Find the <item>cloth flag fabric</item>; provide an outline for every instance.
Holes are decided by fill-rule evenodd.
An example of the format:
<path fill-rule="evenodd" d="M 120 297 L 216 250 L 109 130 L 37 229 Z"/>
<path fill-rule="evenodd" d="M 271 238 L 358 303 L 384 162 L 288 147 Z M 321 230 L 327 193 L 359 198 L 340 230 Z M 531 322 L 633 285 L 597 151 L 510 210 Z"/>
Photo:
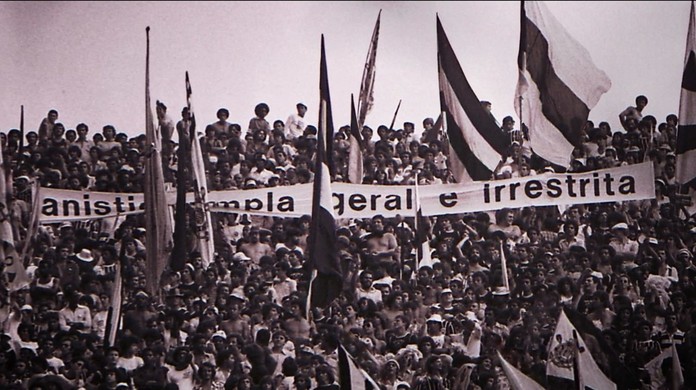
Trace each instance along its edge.
<path fill-rule="evenodd" d="M 11 190 L 12 183 L 8 183 L 9 174 L 6 174 L 6 164 L 4 162 L 4 156 L 0 152 L 0 261 L 4 261 L 3 281 L 6 285 L 9 291 L 16 291 L 24 287 L 29 285 L 30 281 L 28 277 L 23 263 L 24 259 L 19 256 L 16 249 L 15 234 L 10 219 L 8 204 L 8 194 Z M 28 235 L 27 240 L 31 239 Z"/>
<path fill-rule="evenodd" d="M 681 389 L 684 383 L 683 373 L 676 347 L 673 343 L 670 348 L 663 350 L 661 354 L 657 356 L 647 363 L 646 363 L 645 367 L 651 378 L 650 389 L 664 389 L 677 390 Z M 671 362 L 668 361 L 669 367 L 668 371 L 671 375 L 667 378 L 664 374 L 663 365 L 668 358 Z"/>
<path fill-rule="evenodd" d="M 696 177 L 696 16 L 694 6 L 694 2 L 692 1 L 686 45 L 685 62 L 681 87 L 679 118 L 679 123 L 677 132 L 676 159 L 676 179 L 679 183 L 686 184 L 696 184 L 694 180 Z"/>
<path fill-rule="evenodd" d="M 145 163 L 145 183 L 144 187 L 146 230 L 146 236 L 147 244 L 146 248 L 147 266 L 147 289 L 153 296 L 157 295 L 159 287 L 159 279 L 165 267 L 168 249 L 171 247 L 172 231 L 167 212 L 167 202 L 165 197 L 164 180 L 161 156 L 161 139 L 154 124 L 154 118 L 151 105 L 149 82 L 149 27 L 146 28 L 147 40 L 145 92 L 146 136 L 147 143 L 151 148 L 151 152 Z"/>
<path fill-rule="evenodd" d="M 123 303 L 122 296 L 122 289 L 123 285 L 122 280 L 121 266 L 117 263 L 115 266 L 114 281 L 111 293 L 111 305 L 109 309 L 109 313 L 106 327 L 104 344 L 110 346 L 114 346 L 117 334 L 121 324 L 121 308 Z"/>
<path fill-rule="evenodd" d="M 194 192 L 196 201 L 194 205 L 196 229 L 199 243 L 198 248 L 201 254 L 204 267 L 207 268 L 213 261 L 215 251 L 213 237 L 213 231 L 211 215 L 206 205 L 208 190 L 204 160 L 203 154 L 199 140 L 204 134 L 196 134 L 195 123 L 195 117 L 192 105 L 192 91 L 188 72 L 186 72 L 186 79 L 187 105 L 191 118 L 188 132 L 191 136 L 191 155 L 194 178 Z"/>
<path fill-rule="evenodd" d="M 446 130 L 449 141 L 451 168 L 454 177 L 457 182 L 465 182 L 473 180 L 486 180 L 490 179 L 502 156 L 506 151 L 509 137 L 498 127 L 494 120 L 485 110 L 468 82 L 438 17 L 437 28 L 439 82 L 441 110 L 446 118 Z"/>
<path fill-rule="evenodd" d="M 355 109 L 355 105 L 353 95 L 351 95 L 351 127 L 349 156 L 348 175 L 349 182 L 356 184 L 362 184 L 364 174 L 362 150 L 363 140 L 360 131 L 361 127 L 358 122 Z"/>
<path fill-rule="evenodd" d="M 372 35 L 363 73 L 362 77 L 358 103 L 358 126 L 360 129 L 364 125 L 367 114 L 371 111 L 374 103 L 374 87 L 376 72 L 376 59 L 379 36 L 381 13 L 380 9 L 378 16 Z"/>
<path fill-rule="evenodd" d="M 510 289 L 507 270 L 507 262 L 505 253 L 504 248 L 503 241 L 501 241 L 500 253 L 501 259 L 501 269 L 503 286 L 509 293 Z"/>
<path fill-rule="evenodd" d="M 368 373 L 358 367 L 350 354 L 341 344 L 338 349 L 338 360 L 339 382 L 341 390 L 376 390 L 380 389 L 379 385 L 370 377 Z"/>
<path fill-rule="evenodd" d="M 521 371 L 511 364 L 498 352 L 498 356 L 505 375 L 512 390 L 542 390 L 545 388 L 523 373 Z"/>
<path fill-rule="evenodd" d="M 594 360 L 583 339 L 568 318 L 564 310 L 559 317 L 556 328 L 549 344 L 548 356 L 546 370 L 547 375 L 580 382 L 575 387 L 582 389 L 588 387 L 595 390 L 616 389 L 617 385 L 605 375 Z"/>
<path fill-rule="evenodd" d="M 632 389 L 640 387 L 639 375 L 625 365 L 619 355 L 606 340 L 601 330 L 596 327 L 588 317 L 573 309 L 565 307 L 564 311 L 571 323 L 589 347 L 589 350 L 597 364 L 617 386 L 620 389 Z"/>
<path fill-rule="evenodd" d="M 535 1 L 523 1 L 521 9 L 521 28 L 518 58 L 519 75 L 514 106 L 520 121 L 529 129 L 529 143 L 534 152 L 546 160 L 564 167 L 568 167 L 573 148 L 581 143 L 581 130 L 587 121 L 590 110 L 595 106 L 601 97 L 611 86 L 611 82 L 606 74 L 595 66 L 588 51 L 572 37 L 550 12 L 543 3 Z"/>
<path fill-rule="evenodd" d="M 415 228 L 416 232 L 415 235 L 417 256 L 416 259 L 416 269 L 414 275 L 417 271 L 417 270 L 424 266 L 428 266 L 432 268 L 433 264 L 432 254 L 432 250 L 430 246 L 430 224 L 428 218 L 422 215 L 422 211 L 420 201 L 418 180 L 418 176 L 416 174 L 415 191 L 416 212 L 415 221 Z"/>
<path fill-rule="evenodd" d="M 336 247 L 336 226 L 332 198 L 331 179 L 326 150 L 328 134 L 333 132 L 333 124 L 331 118 L 331 107 L 324 41 L 322 34 L 321 43 L 320 89 L 320 101 L 318 137 L 314 176 L 312 211 L 312 216 L 308 240 L 309 258 L 308 264 L 313 274 L 310 289 L 309 306 L 323 308 L 333 301 L 342 291 L 343 278 Z"/>

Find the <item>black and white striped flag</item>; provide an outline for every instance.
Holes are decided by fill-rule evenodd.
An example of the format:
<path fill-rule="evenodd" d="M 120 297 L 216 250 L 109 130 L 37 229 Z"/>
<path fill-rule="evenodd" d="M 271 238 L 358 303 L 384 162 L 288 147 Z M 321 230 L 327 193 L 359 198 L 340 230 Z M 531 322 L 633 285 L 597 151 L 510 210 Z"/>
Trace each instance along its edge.
<path fill-rule="evenodd" d="M 534 152 L 545 159 L 563 167 L 568 167 L 573 149 L 581 143 L 582 129 L 588 118 L 590 110 L 595 106 L 601 97 L 611 86 L 611 82 L 606 74 L 595 66 L 588 51 L 572 37 L 548 10 L 543 3 L 534 1 L 523 1 L 521 9 L 521 22 L 520 43 L 518 56 L 519 76 L 515 101 L 515 109 L 521 121 L 529 130 L 529 143 Z"/>
<path fill-rule="evenodd" d="M 473 180 L 489 180 L 507 148 L 509 137 L 499 128 L 494 119 L 483 107 L 468 82 L 438 17 L 437 23 L 438 60 L 441 110 L 445 113 L 447 135 L 450 145 L 450 167 L 457 182 L 465 182 Z"/>
<path fill-rule="evenodd" d="M 694 2 L 692 1 L 686 46 L 685 63 L 681 87 L 679 121 L 677 134 L 676 157 L 676 178 L 679 183 L 684 184 L 694 184 L 696 176 L 696 18 L 694 6 Z"/>

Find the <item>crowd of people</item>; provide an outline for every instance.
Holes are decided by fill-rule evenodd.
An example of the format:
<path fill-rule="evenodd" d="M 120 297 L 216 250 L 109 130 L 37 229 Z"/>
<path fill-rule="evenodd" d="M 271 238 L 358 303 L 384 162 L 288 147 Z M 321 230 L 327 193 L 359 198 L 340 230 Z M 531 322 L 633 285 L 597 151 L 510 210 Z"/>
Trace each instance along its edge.
<path fill-rule="evenodd" d="M 166 269 L 157 292 L 147 290 L 146 226 L 142 213 L 115 221 L 95 220 L 32 227 L 32 181 L 44 187 L 86 191 L 143 193 L 145 161 L 152 156 L 145 134 L 131 137 L 109 125 L 96 132 L 83 122 L 68 130 L 52 109 L 36 131 L 0 133 L 7 178 L 12 182 L 2 220 L 9 220 L 17 249 L 29 241 L 27 257 L 13 259 L 7 243 L 0 299 L 0 387 L 6 389 L 339 389 L 339 348 L 344 348 L 381 389 L 504 389 L 506 382 L 497 353 L 542 385 L 550 384 L 545 373 L 549 342 L 564 307 L 593 324 L 601 342 L 587 344 L 599 366 L 609 372 L 615 357 L 643 388 L 655 388 L 660 379 L 645 366 L 673 345 L 678 346 L 686 387 L 696 387 L 696 281 L 696 219 L 689 214 L 675 178 L 676 115 L 668 115 L 664 122 L 643 113 L 648 98 L 641 96 L 619 116 L 623 129 L 613 131 L 607 122 L 585 124 L 584 141 L 569 157 L 568 170 L 574 173 L 651 161 L 655 171 L 655 198 L 645 201 L 523 208 L 431 217 L 419 223 L 426 227 L 431 261 L 424 262 L 414 216 L 337 220 L 336 243 L 344 278 L 341 295 L 326 308 L 306 310 L 310 273 L 306 266 L 310 216 L 287 218 L 213 212 L 215 255 L 207 265 L 192 238 L 183 269 Z M 219 109 L 216 121 L 198 130 L 210 191 L 293 185 L 312 182 L 318 130 L 306 117 L 308 109 L 302 102 L 286 120 L 267 121 L 270 107 L 261 102 L 247 126 L 231 123 L 228 109 Z M 437 120 L 426 118 L 420 136 L 415 136 L 415 123 L 404 122 L 400 129 L 363 127 L 364 184 L 400 185 L 452 183 L 447 138 Z M 564 168 L 545 161 L 530 149 L 526 131 L 516 130 L 513 117 L 504 117 L 500 131 L 510 137 L 509 150 L 491 176 L 491 180 L 532 175 Z M 166 185 L 176 187 L 177 150 L 191 124 L 187 109 L 176 122 L 163 102 L 156 103 Z M 332 137 L 333 181 L 347 181 L 351 128 L 343 125 Z M 117 277 L 119 271 L 123 281 L 120 327 L 114 344 L 108 342 L 109 315 Z M 22 262 L 30 281 L 16 290 L 8 270 L 14 261 Z M 502 272 L 502 256 L 507 263 L 507 279 Z"/>

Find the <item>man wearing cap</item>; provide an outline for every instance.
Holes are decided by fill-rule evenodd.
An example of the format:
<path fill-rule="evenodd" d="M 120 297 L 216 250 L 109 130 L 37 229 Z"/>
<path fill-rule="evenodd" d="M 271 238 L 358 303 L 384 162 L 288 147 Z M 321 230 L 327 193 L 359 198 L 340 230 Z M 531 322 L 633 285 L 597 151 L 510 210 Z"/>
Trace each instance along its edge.
<path fill-rule="evenodd" d="M 616 256 L 624 261 L 633 258 L 637 255 L 639 247 L 638 243 L 628 237 L 628 226 L 626 222 L 621 222 L 614 225 L 611 230 L 614 236 L 610 241 L 609 245 L 615 250 Z"/>
<path fill-rule="evenodd" d="M 147 328 L 148 321 L 157 317 L 157 313 L 156 313 L 150 309 L 150 299 L 148 294 L 143 291 L 140 291 L 135 294 L 135 307 L 126 311 L 123 315 L 123 329 L 128 330 L 133 334 L 139 337 L 142 337 Z"/>

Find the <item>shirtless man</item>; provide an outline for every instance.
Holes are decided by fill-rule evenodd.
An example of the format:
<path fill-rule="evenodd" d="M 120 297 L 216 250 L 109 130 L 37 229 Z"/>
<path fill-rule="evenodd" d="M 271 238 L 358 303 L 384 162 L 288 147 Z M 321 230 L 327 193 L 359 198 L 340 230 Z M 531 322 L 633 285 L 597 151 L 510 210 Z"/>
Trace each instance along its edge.
<path fill-rule="evenodd" d="M 400 253 L 396 237 L 394 234 L 385 231 L 384 218 L 382 215 L 377 215 L 372 218 L 371 230 L 370 235 L 367 239 L 367 250 L 368 266 L 374 265 L 400 263 Z"/>
<path fill-rule="evenodd" d="M 271 257 L 274 253 L 274 252 L 270 245 L 264 242 L 261 242 L 259 238 L 260 234 L 258 227 L 252 227 L 249 232 L 248 237 L 248 242 L 243 243 L 240 247 L 240 251 L 241 251 L 245 254 L 251 258 L 251 262 L 256 266 L 258 266 L 261 258 L 266 255 Z"/>

